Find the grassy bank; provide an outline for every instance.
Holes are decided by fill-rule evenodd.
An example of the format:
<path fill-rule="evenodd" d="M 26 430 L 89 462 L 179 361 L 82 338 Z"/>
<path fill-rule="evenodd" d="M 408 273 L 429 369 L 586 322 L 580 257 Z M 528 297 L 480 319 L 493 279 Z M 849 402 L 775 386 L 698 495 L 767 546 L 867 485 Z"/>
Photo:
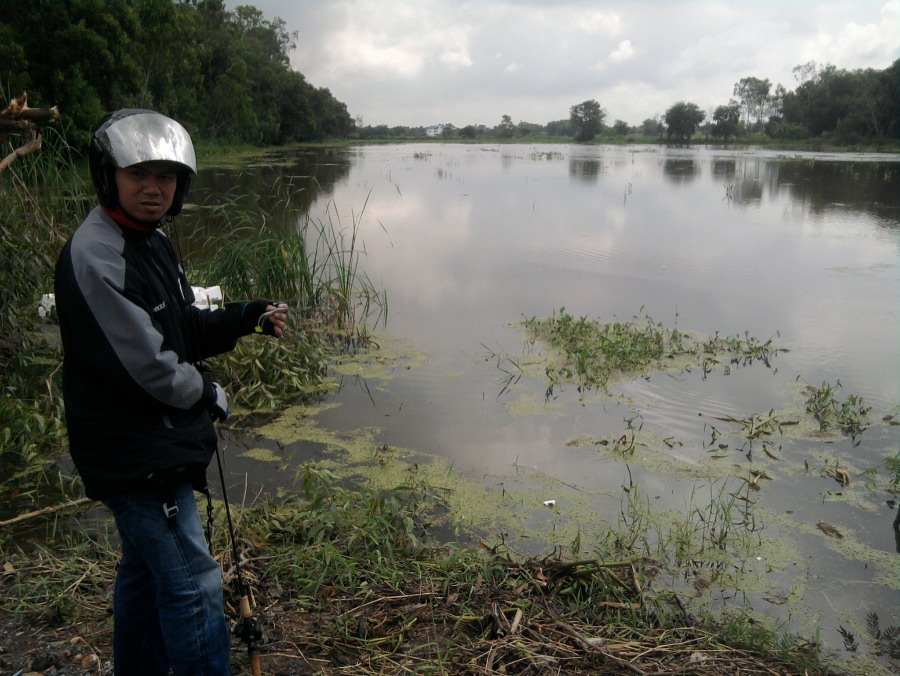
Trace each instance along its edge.
<path fill-rule="evenodd" d="M 603 673 L 822 674 L 831 672 L 816 643 L 770 630 L 737 613 L 714 617 L 686 613 L 676 595 L 654 585 L 660 562 L 642 556 L 602 555 L 575 559 L 559 552 L 540 558 L 521 558 L 499 542 L 470 548 L 435 544 L 428 536 L 430 522 L 444 507 L 435 490 L 426 485 L 406 485 L 387 490 L 341 486 L 327 471 L 309 465 L 299 470 L 297 494 L 277 504 L 265 502 L 238 510 L 242 567 L 266 638 L 261 657 L 263 673 L 380 674 L 388 673 L 479 674 L 501 673 L 594 674 Z M 1 551 L 4 618 L 25 631 L 13 639 L 0 633 L 0 665 L 8 669 L 33 668 L 33 660 L 73 665 L 58 673 L 109 673 L 112 590 L 116 555 L 109 541 L 112 524 L 102 520 L 90 530 L 70 531 L 60 522 L 48 524 L 40 546 L 12 544 L 20 538 L 4 537 Z M 212 538 L 223 568 L 231 617 L 237 617 L 235 570 L 224 528 Z M 232 658 L 237 673 L 247 668 L 246 649 L 236 642 Z"/>

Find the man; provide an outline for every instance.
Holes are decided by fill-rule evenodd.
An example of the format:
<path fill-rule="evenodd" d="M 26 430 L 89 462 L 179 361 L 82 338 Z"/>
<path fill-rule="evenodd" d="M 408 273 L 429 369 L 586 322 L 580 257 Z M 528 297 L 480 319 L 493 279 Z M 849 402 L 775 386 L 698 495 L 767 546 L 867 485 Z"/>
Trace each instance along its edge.
<path fill-rule="evenodd" d="M 227 304 L 222 310 L 202 310 L 192 306 L 193 295 L 170 242 L 159 227 L 179 213 L 197 164 L 190 136 L 179 123 L 154 111 L 126 109 L 108 115 L 93 134 L 89 154 L 91 173 L 99 201 L 62 250 L 56 266 L 55 294 L 64 350 L 63 387 L 70 451 L 89 497 L 104 501 L 114 514 L 122 545 L 114 598 L 114 663 L 117 676 L 166 675 L 171 667 L 175 676 L 230 674 L 230 636 L 224 614 L 220 569 L 208 552 L 193 490 L 206 490 L 206 469 L 217 446 L 212 417 L 223 419 L 229 414 L 223 389 L 193 365 L 202 359 L 234 349 L 238 338 L 256 331 L 280 337 L 285 328 L 284 312 L 263 316 L 268 311 L 288 308 L 264 300 Z"/>

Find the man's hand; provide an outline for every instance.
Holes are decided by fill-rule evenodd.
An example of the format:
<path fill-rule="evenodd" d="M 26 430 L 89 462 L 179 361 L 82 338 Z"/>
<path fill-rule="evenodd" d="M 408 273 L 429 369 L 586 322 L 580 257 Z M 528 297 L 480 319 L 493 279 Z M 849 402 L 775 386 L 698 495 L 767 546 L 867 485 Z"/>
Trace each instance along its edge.
<path fill-rule="evenodd" d="M 286 317 L 290 307 L 284 303 L 268 304 L 266 310 L 261 316 L 257 325 L 256 331 L 262 333 L 281 338 L 286 328 Z"/>
<path fill-rule="evenodd" d="M 259 333 L 278 337 L 282 336 L 286 327 L 286 315 L 290 307 L 285 303 L 262 300 L 255 300 L 244 304 L 240 312 L 240 322 L 244 335 L 251 333 Z"/>

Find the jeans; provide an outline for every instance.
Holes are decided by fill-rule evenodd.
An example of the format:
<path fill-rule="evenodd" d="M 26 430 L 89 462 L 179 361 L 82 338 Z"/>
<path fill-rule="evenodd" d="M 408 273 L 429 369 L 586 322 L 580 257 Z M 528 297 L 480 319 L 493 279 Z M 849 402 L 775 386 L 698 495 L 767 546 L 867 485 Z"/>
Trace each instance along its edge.
<path fill-rule="evenodd" d="M 208 551 L 193 489 L 185 483 L 169 494 L 129 494 L 104 501 L 114 514 L 122 545 L 122 555 L 115 583 L 113 656 L 115 675 L 120 676 L 165 676 L 171 669 L 174 676 L 221 676 L 230 674 L 230 636 L 224 612 L 220 568 Z M 177 502 L 178 512 L 171 526 L 162 506 L 170 494 Z"/>

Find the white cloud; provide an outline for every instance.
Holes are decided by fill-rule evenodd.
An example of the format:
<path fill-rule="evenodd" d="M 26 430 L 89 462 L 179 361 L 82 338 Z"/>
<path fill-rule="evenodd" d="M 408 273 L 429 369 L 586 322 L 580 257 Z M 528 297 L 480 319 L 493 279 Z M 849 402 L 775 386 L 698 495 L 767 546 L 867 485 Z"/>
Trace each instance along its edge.
<path fill-rule="evenodd" d="M 854 21 L 846 24 L 833 41 L 833 62 L 837 64 L 858 58 L 861 63 L 879 62 L 897 55 L 897 46 L 900 41 L 900 1 L 895 0 L 886 4 L 881 11 L 880 21 L 860 24 Z"/>
<path fill-rule="evenodd" d="M 609 57 L 610 61 L 617 63 L 629 60 L 634 54 L 634 48 L 633 48 L 630 40 L 625 40 L 620 42 L 617 49 L 610 53 Z"/>
<path fill-rule="evenodd" d="M 845 69 L 886 68 L 900 56 L 900 0 L 756 0 L 753 6 L 722 0 L 641 0 L 397 0 L 253 0 L 266 17 L 280 16 L 300 37 L 291 62 L 314 86 L 327 88 L 366 124 L 424 125 L 439 121 L 457 124 L 496 124 L 505 113 L 517 120 L 542 123 L 567 117 L 571 105 L 594 98 L 615 118 L 636 124 L 681 100 L 692 101 L 705 110 L 728 101 L 736 81 L 752 75 L 794 88 L 793 67 L 811 60 Z"/>

